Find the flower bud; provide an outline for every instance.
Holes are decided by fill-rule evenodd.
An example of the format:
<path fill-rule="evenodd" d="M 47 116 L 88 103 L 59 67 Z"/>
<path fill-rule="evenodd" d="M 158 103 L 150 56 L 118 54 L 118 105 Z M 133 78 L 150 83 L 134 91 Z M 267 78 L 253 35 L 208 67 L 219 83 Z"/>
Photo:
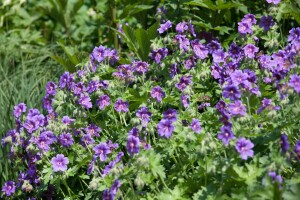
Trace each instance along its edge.
<path fill-rule="evenodd" d="M 12 144 L 12 137 L 10 135 L 2 139 L 2 142 L 5 144 Z"/>
<path fill-rule="evenodd" d="M 149 165 L 149 159 L 147 157 L 143 156 L 142 156 L 137 159 L 137 163 L 139 166 L 148 167 Z"/>
<path fill-rule="evenodd" d="M 99 186 L 98 182 L 100 181 L 96 179 L 93 179 L 89 184 L 89 188 L 92 190 L 96 190 Z"/>
<path fill-rule="evenodd" d="M 28 180 L 25 180 L 22 186 L 22 190 L 26 191 L 27 192 L 31 192 L 33 188 L 33 187 L 29 182 Z"/>
<path fill-rule="evenodd" d="M 134 181 L 134 184 L 137 186 L 138 190 L 142 190 L 145 184 L 143 180 L 142 180 L 138 175 Z"/>

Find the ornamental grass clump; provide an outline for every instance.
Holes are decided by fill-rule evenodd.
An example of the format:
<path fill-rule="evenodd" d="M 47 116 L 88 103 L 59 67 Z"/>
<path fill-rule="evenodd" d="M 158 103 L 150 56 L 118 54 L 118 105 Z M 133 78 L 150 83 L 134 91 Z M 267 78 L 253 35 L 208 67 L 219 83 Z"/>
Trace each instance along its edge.
<path fill-rule="evenodd" d="M 298 185 L 300 148 L 298 133 L 300 107 L 299 86 L 300 36 L 296 33 L 300 28 L 292 29 L 283 48 L 263 46 L 272 38 L 259 39 L 269 31 L 279 31 L 270 18 L 263 16 L 257 26 L 258 17 L 248 13 L 238 24 L 238 35 L 230 45 L 224 47 L 217 37 L 210 38 L 198 33 L 190 21 L 183 21 L 174 26 L 170 20 L 161 24 L 157 31 L 160 35 L 152 41 L 152 50 L 147 61 L 136 59 L 129 61 L 121 57 L 117 51 L 103 46 L 95 47 L 88 60 L 77 66 L 77 71 L 73 73 L 65 72 L 57 83 L 49 82 L 46 87 L 46 94 L 43 101 L 44 111 L 26 107 L 23 102 L 14 107 L 15 127 L 2 140 L 2 144 L 10 147 L 9 159 L 14 167 L 20 174 L 18 180 L 8 180 L 2 188 L 2 197 L 59 199 L 63 198 L 80 199 L 162 199 L 195 199 L 212 197 L 221 199 L 228 198 L 271 198 L 275 195 L 288 196 Z"/>

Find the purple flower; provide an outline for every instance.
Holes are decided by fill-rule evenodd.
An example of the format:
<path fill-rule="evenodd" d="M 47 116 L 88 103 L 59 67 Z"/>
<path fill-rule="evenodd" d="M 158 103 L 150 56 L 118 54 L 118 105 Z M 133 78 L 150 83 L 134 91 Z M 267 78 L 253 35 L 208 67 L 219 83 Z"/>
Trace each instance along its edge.
<path fill-rule="evenodd" d="M 90 94 L 96 91 L 97 89 L 98 91 L 99 85 L 99 81 L 95 80 L 96 81 L 92 80 L 91 80 L 88 85 L 87 90 L 88 93 Z"/>
<path fill-rule="evenodd" d="M 93 139 L 91 134 L 83 134 L 81 138 L 80 137 L 80 141 L 81 145 L 85 147 L 85 146 L 89 145 L 94 144 L 94 139 Z"/>
<path fill-rule="evenodd" d="M 181 33 L 185 32 L 187 29 L 188 31 L 188 27 L 187 22 L 180 22 L 182 23 L 178 23 L 176 26 L 176 32 Z"/>
<path fill-rule="evenodd" d="M 44 134 L 41 134 L 35 141 L 35 142 L 39 149 L 45 152 L 48 152 L 50 149 L 51 140 Z"/>
<path fill-rule="evenodd" d="M 121 182 L 117 179 L 116 179 L 110 189 L 110 192 L 113 197 L 116 195 L 117 191 L 120 187 L 121 186 Z"/>
<path fill-rule="evenodd" d="M 187 39 L 185 35 L 179 35 L 179 34 L 175 36 L 175 39 L 179 42 L 179 46 L 180 50 L 183 50 L 187 52 L 189 49 L 190 42 L 188 38 Z"/>
<path fill-rule="evenodd" d="M 172 27 L 172 23 L 168 20 L 166 23 L 162 24 L 160 24 L 160 28 L 157 29 L 157 31 L 161 34 L 168 30 L 168 29 Z"/>
<path fill-rule="evenodd" d="M 105 59 L 104 55 L 105 57 L 105 50 L 106 50 L 104 46 L 98 46 L 100 47 L 95 47 L 92 53 L 93 58 L 97 61 L 100 62 L 101 62 Z"/>
<path fill-rule="evenodd" d="M 142 74 L 146 73 L 148 70 L 148 66 L 150 65 L 146 62 L 138 61 L 139 62 L 134 62 L 133 65 L 134 70 L 139 74 L 141 75 Z"/>
<path fill-rule="evenodd" d="M 181 92 L 185 90 L 188 85 L 192 83 L 192 78 L 191 74 L 190 76 L 183 76 L 185 75 L 181 76 L 179 83 L 175 84 L 176 88 L 178 88 Z"/>
<path fill-rule="evenodd" d="M 57 87 L 55 83 L 53 82 L 48 82 L 46 86 L 46 94 L 51 95 L 55 95 L 56 93 L 56 89 Z"/>
<path fill-rule="evenodd" d="M 282 134 L 280 138 L 280 144 L 282 153 L 286 153 L 288 150 L 290 146 L 289 144 L 288 137 L 286 134 Z"/>
<path fill-rule="evenodd" d="M 148 109 L 147 107 L 143 106 L 143 107 L 139 109 L 136 113 L 136 116 L 139 117 L 142 121 L 142 123 L 144 127 L 150 122 L 150 118 L 152 115 L 152 114 Z"/>
<path fill-rule="evenodd" d="M 133 71 L 132 66 L 128 64 L 126 64 L 118 66 L 117 71 L 118 72 L 114 72 L 113 75 L 114 76 L 117 78 L 121 80 L 127 80 L 131 81 L 134 77 L 133 75 Z"/>
<path fill-rule="evenodd" d="M 163 137 L 164 135 L 167 138 L 171 137 L 171 136 L 173 132 L 175 127 L 174 126 L 172 123 L 173 122 L 165 119 L 163 119 L 158 123 L 157 128 L 159 136 Z"/>
<path fill-rule="evenodd" d="M 233 115 L 236 115 L 245 116 L 246 112 L 246 107 L 242 104 L 243 103 L 239 100 L 235 101 L 234 103 L 230 103 L 229 106 L 230 113 Z"/>
<path fill-rule="evenodd" d="M 176 63 L 173 63 L 170 68 L 170 77 L 173 78 L 174 78 L 174 77 L 176 74 L 180 73 L 180 69 L 178 68 Z"/>
<path fill-rule="evenodd" d="M 152 88 L 151 93 L 151 97 L 155 99 L 159 102 L 160 102 L 163 100 L 161 99 L 165 97 L 165 93 L 160 86 L 155 86 L 157 87 Z"/>
<path fill-rule="evenodd" d="M 107 140 L 106 143 L 110 149 L 112 151 L 117 148 L 119 147 L 118 143 L 112 143 L 112 141 L 111 140 Z"/>
<path fill-rule="evenodd" d="M 247 23 L 251 25 L 256 24 L 257 20 L 256 22 L 255 15 L 251 14 L 246 14 L 242 20 L 242 22 Z"/>
<path fill-rule="evenodd" d="M 247 33 L 252 34 L 252 28 L 250 24 L 245 22 L 239 22 L 238 25 L 238 32 L 243 35 L 246 35 Z"/>
<path fill-rule="evenodd" d="M 192 56 L 190 56 L 189 59 L 185 60 L 184 63 L 185 68 L 189 70 L 193 67 L 196 66 L 196 59 Z"/>
<path fill-rule="evenodd" d="M 239 89 L 236 85 L 228 85 L 223 88 L 223 91 L 222 95 L 226 98 L 228 98 L 233 101 L 239 99 L 241 97 L 241 93 Z"/>
<path fill-rule="evenodd" d="M 89 175 L 91 175 L 94 170 L 95 161 L 93 158 L 92 160 L 89 164 L 88 166 L 87 173 Z"/>
<path fill-rule="evenodd" d="M 78 70 L 77 73 L 78 77 L 81 78 L 88 72 L 84 69 L 80 70 Z"/>
<path fill-rule="evenodd" d="M 90 97 L 87 95 L 83 96 L 79 99 L 79 104 L 86 108 L 87 109 L 92 108 L 92 105 Z"/>
<path fill-rule="evenodd" d="M 73 85 L 72 89 L 74 94 L 77 96 L 81 96 L 82 95 L 85 90 L 86 92 L 86 89 L 83 83 L 82 82 L 78 82 L 78 83 Z"/>
<path fill-rule="evenodd" d="M 207 47 L 209 51 L 210 54 L 211 52 L 211 54 L 217 51 L 222 49 L 222 47 L 220 43 L 216 40 L 213 40 L 207 44 Z"/>
<path fill-rule="evenodd" d="M 13 113 L 15 118 L 19 118 L 23 112 L 24 113 L 25 113 L 27 108 L 26 105 L 27 104 L 21 103 L 16 106 L 14 106 L 14 110 Z"/>
<path fill-rule="evenodd" d="M 268 174 L 270 177 L 272 181 L 273 184 L 275 181 L 279 183 L 280 189 L 281 187 L 281 185 L 283 180 L 281 175 L 277 175 L 276 172 L 269 172 Z"/>
<path fill-rule="evenodd" d="M 248 79 L 247 81 L 248 75 L 247 73 L 243 73 L 242 70 L 235 70 L 234 72 L 230 74 L 231 79 L 233 84 L 234 84 L 238 85 L 242 83 L 246 83 L 247 85 Z"/>
<path fill-rule="evenodd" d="M 194 118 L 193 117 L 192 122 L 190 126 L 193 131 L 199 134 L 200 133 L 202 129 L 201 126 L 200 121 Z"/>
<path fill-rule="evenodd" d="M 260 49 L 252 44 L 247 44 L 243 49 L 246 56 L 249 58 L 253 59 L 255 56 L 255 52 L 256 54 L 259 50 Z"/>
<path fill-rule="evenodd" d="M 291 75 L 290 78 L 288 85 L 291 87 L 293 87 L 296 92 L 299 93 L 300 93 L 300 76 L 295 74 L 293 75 Z"/>
<path fill-rule="evenodd" d="M 170 108 L 168 110 L 163 113 L 164 117 L 164 119 L 168 120 L 172 122 L 178 121 L 177 120 L 177 114 L 178 114 L 177 110 Z"/>
<path fill-rule="evenodd" d="M 24 128 L 26 129 L 28 133 L 32 133 L 38 129 L 39 128 L 39 124 L 38 123 L 35 119 L 30 118 L 26 120 L 24 124 Z"/>
<path fill-rule="evenodd" d="M 131 129 L 128 134 L 136 137 L 139 137 L 139 129 L 136 127 L 135 127 Z"/>
<path fill-rule="evenodd" d="M 215 108 L 221 113 L 225 111 L 227 105 L 226 104 L 223 100 L 221 100 L 216 104 Z"/>
<path fill-rule="evenodd" d="M 231 129 L 232 128 L 228 126 L 224 126 L 220 128 L 221 132 L 221 133 L 218 134 L 218 139 L 222 140 L 222 141 L 224 145 L 228 145 L 228 144 L 230 140 L 235 138 L 233 133 Z"/>
<path fill-rule="evenodd" d="M 110 189 L 108 189 L 104 190 L 102 197 L 103 200 L 114 200 L 116 195 L 117 191 L 121 185 L 121 183 L 117 178 Z"/>
<path fill-rule="evenodd" d="M 292 28 L 289 32 L 288 41 L 292 43 L 296 42 L 300 40 L 300 27 L 296 27 L 298 28 Z"/>
<path fill-rule="evenodd" d="M 67 170 L 67 165 L 69 162 L 68 158 L 66 157 L 62 154 L 57 154 L 57 156 L 52 158 L 51 161 L 51 162 L 53 169 L 55 172 L 62 171 L 62 172 Z"/>
<path fill-rule="evenodd" d="M 74 79 L 73 75 L 68 72 L 66 72 L 62 74 L 60 78 L 59 85 L 60 89 L 63 89 L 67 87 L 69 89 L 71 89 L 71 87 L 73 84 Z"/>
<path fill-rule="evenodd" d="M 62 133 L 59 137 L 58 139 L 61 144 L 65 147 L 71 147 L 74 143 L 74 141 L 72 135 L 69 133 Z"/>
<path fill-rule="evenodd" d="M 280 0 L 266 0 L 269 4 L 272 3 L 276 5 L 280 3 L 282 1 Z"/>
<path fill-rule="evenodd" d="M 188 100 L 189 96 L 187 95 L 182 95 L 181 97 L 181 101 L 184 107 L 187 108 L 189 105 L 189 101 Z"/>
<path fill-rule="evenodd" d="M 241 158 L 245 160 L 247 160 L 248 157 L 253 157 L 254 155 L 254 151 L 251 149 L 255 146 L 254 145 L 251 141 L 244 138 L 239 138 L 236 143 L 235 147 L 238 152 L 239 153 L 240 153 Z"/>
<path fill-rule="evenodd" d="M 227 57 L 226 53 L 222 50 L 220 49 L 218 50 L 214 52 L 213 52 L 212 56 L 213 58 L 213 62 L 218 63 L 224 62 L 226 57 Z"/>
<path fill-rule="evenodd" d="M 106 80 L 102 80 L 99 82 L 99 86 L 103 89 L 104 89 L 104 90 L 108 88 L 109 84 L 110 83 Z"/>
<path fill-rule="evenodd" d="M 244 53 L 243 49 L 239 47 L 236 43 L 232 43 L 229 48 L 228 51 L 229 56 L 233 59 L 236 60 L 242 59 L 244 55 Z"/>
<path fill-rule="evenodd" d="M 100 144 L 96 145 L 93 149 L 95 152 L 95 156 L 100 157 L 100 161 L 105 161 L 107 158 L 107 154 L 111 153 L 111 151 L 109 147 L 106 143 L 101 142 Z"/>
<path fill-rule="evenodd" d="M 274 27 L 274 23 L 275 24 L 273 19 L 272 16 L 262 16 L 261 20 L 260 18 L 259 26 L 260 28 L 264 28 L 264 30 L 265 32 L 269 30 L 273 25 Z"/>
<path fill-rule="evenodd" d="M 192 36 L 196 37 L 196 35 L 193 24 L 192 25 L 192 20 L 190 20 L 189 23 L 189 30 Z"/>
<path fill-rule="evenodd" d="M 156 50 L 152 50 L 150 57 L 153 60 L 158 64 L 162 62 L 160 61 L 168 55 L 168 49 L 166 48 L 160 48 Z"/>
<path fill-rule="evenodd" d="M 202 44 L 201 44 L 199 40 L 193 40 L 192 42 L 191 40 L 191 44 L 194 52 L 195 57 L 202 59 L 205 59 L 207 56 L 209 52 L 207 48 Z"/>
<path fill-rule="evenodd" d="M 54 100 L 50 95 L 46 94 L 43 99 L 42 101 L 43 105 L 43 108 L 48 111 L 48 113 L 54 112 L 53 111 L 52 105 L 54 101 Z"/>
<path fill-rule="evenodd" d="M 91 136 L 95 136 L 99 137 L 100 136 L 99 134 L 102 130 L 102 129 L 94 124 L 90 124 L 89 126 L 84 129 L 86 133 L 90 134 Z"/>
<path fill-rule="evenodd" d="M 259 114 L 266 108 L 272 104 L 272 100 L 265 98 L 261 101 L 262 103 L 262 104 L 260 108 L 258 109 L 257 114 Z"/>
<path fill-rule="evenodd" d="M 119 57 L 117 51 L 114 49 L 110 50 L 112 49 L 106 49 L 104 53 L 104 55 L 107 59 L 108 58 L 110 64 L 112 65 L 119 60 Z"/>
<path fill-rule="evenodd" d="M 128 138 L 126 148 L 129 154 L 132 156 L 135 154 L 137 154 L 139 152 L 140 148 L 139 146 L 140 142 L 139 138 L 132 135 L 129 135 Z"/>
<path fill-rule="evenodd" d="M 99 97 L 96 103 L 100 110 L 102 110 L 106 107 L 110 105 L 110 99 L 108 95 L 102 94 L 104 95 L 99 96 Z"/>
<path fill-rule="evenodd" d="M 63 116 L 62 121 L 63 124 L 68 125 L 72 124 L 75 120 L 76 119 L 73 119 L 67 116 Z"/>
<path fill-rule="evenodd" d="M 114 105 L 116 111 L 119 112 L 127 112 L 130 110 L 128 109 L 129 103 L 126 101 L 121 100 L 123 99 L 119 99 L 119 101 L 118 99 Z"/>
<path fill-rule="evenodd" d="M 6 194 L 5 195 L 9 197 L 10 196 L 14 194 L 16 189 L 15 182 L 13 181 L 7 181 L 2 188 L 2 192 Z"/>
<path fill-rule="evenodd" d="M 206 107 L 210 107 L 210 103 L 202 103 L 198 106 L 198 110 L 201 110 Z"/>
<path fill-rule="evenodd" d="M 296 141 L 298 142 L 296 143 L 294 149 L 294 153 L 295 153 L 297 158 L 300 158 L 300 141 Z"/>

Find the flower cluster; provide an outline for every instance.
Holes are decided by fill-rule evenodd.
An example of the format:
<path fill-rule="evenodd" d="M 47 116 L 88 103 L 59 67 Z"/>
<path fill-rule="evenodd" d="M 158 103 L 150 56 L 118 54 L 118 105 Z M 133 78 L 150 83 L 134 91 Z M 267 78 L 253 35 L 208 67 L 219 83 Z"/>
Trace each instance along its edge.
<path fill-rule="evenodd" d="M 36 109 L 28 109 L 24 103 L 15 106 L 13 112 L 16 126 L 2 139 L 2 143 L 10 146 L 10 158 L 24 160 L 24 166 L 17 183 L 8 180 L 2 188 L 3 195 L 10 197 L 18 190 L 23 190 L 31 197 L 39 194 L 36 189 L 46 188 L 53 199 L 53 184 L 62 182 L 69 193 L 66 181 L 77 173 L 81 173 L 78 182 L 87 188 L 102 193 L 102 199 L 114 199 L 122 192 L 131 195 L 121 190 L 125 185 L 133 189 L 131 180 L 135 180 L 137 188 L 147 188 L 142 193 L 153 189 L 143 182 L 151 183 L 159 180 L 166 186 L 164 167 L 168 167 L 167 173 L 178 170 L 176 166 L 188 161 L 190 166 L 184 166 L 189 173 L 202 168 L 199 154 L 210 153 L 214 156 L 213 160 L 221 157 L 220 153 L 216 153 L 213 148 L 219 148 L 229 153 L 234 161 L 253 162 L 257 148 L 263 146 L 258 140 L 266 138 L 265 132 L 269 133 L 270 129 L 264 129 L 268 115 L 275 115 L 281 111 L 284 103 L 290 93 L 296 96 L 300 91 L 300 76 L 297 72 L 297 62 L 300 51 L 300 28 L 294 28 L 290 31 L 287 46 L 271 54 L 258 52 L 263 48 L 257 41 L 256 34 L 256 16 L 248 13 L 238 24 L 238 31 L 242 36 L 224 48 L 221 41 L 207 33 L 196 34 L 192 21 L 182 21 L 175 26 L 175 33 L 172 33 L 172 22 L 164 21 L 156 31 L 163 37 L 152 40 L 154 44 L 148 61 L 136 60 L 129 62 L 120 62 L 117 51 L 103 46 L 95 47 L 88 62 L 75 73 L 66 72 L 61 75 L 58 83 L 50 82 L 46 85 L 46 94 L 42 101 L 46 114 Z M 300 160 L 300 142 L 295 142 L 294 149 L 290 150 L 289 134 L 275 134 L 280 156 L 289 155 L 290 160 Z M 258 25 L 265 30 L 260 33 L 268 31 L 276 23 L 271 16 L 263 16 Z M 282 177 L 274 172 L 269 172 L 271 179 L 282 184 Z M 246 127 L 259 122 L 258 128 Z M 182 175 L 182 181 L 191 175 Z M 166 161 L 162 167 L 159 159 Z M 175 178 L 169 184 L 176 185 Z M 278 1 L 267 1 L 276 5 Z M 84 180 L 90 180 L 90 185 L 86 184 Z M 99 182 L 106 187 L 98 187 Z M 91 194 L 96 198 L 96 192 Z M 190 142 L 193 148 L 189 149 Z"/>

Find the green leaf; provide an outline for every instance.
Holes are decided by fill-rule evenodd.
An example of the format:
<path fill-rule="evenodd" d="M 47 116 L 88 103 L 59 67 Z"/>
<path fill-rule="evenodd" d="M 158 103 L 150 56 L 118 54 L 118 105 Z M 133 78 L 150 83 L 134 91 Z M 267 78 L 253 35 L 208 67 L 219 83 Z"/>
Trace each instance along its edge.
<path fill-rule="evenodd" d="M 141 28 L 139 28 L 135 30 L 128 26 L 124 26 L 123 28 L 124 34 L 119 32 L 121 36 L 125 41 L 129 48 L 136 53 L 140 60 L 146 61 L 149 60 L 149 56 L 151 43 L 151 40 L 155 38 L 157 30 L 158 24 L 159 23 L 155 23 L 147 30 L 145 30 Z"/>
<path fill-rule="evenodd" d="M 189 5 L 200 6 L 200 7 L 207 8 L 214 11 L 217 10 L 216 5 L 213 4 L 211 0 L 193 0 L 195 1 L 186 2 L 185 4 Z"/>
<path fill-rule="evenodd" d="M 150 160 L 150 169 L 152 173 L 155 176 L 153 177 L 159 178 L 157 177 L 165 178 L 165 174 L 163 165 L 160 164 L 160 160 L 161 158 L 160 154 L 155 154 L 157 155 L 152 154 Z"/>
<path fill-rule="evenodd" d="M 218 27 L 214 27 L 213 30 L 216 30 L 220 32 L 220 34 L 227 33 L 225 34 L 230 34 L 229 31 L 234 29 L 231 28 L 226 26 L 216 26 Z"/>
<path fill-rule="evenodd" d="M 157 30 L 159 27 L 160 26 L 158 21 L 154 23 L 151 27 L 147 29 L 147 32 L 149 40 L 150 40 L 154 39 L 157 35 L 158 30 L 157 32 Z"/>
<path fill-rule="evenodd" d="M 138 46 L 138 53 L 140 56 L 141 60 L 145 61 L 148 60 L 149 55 L 150 51 L 150 44 L 151 46 L 150 40 L 149 40 L 147 31 L 144 30 L 144 29 L 138 28 L 140 29 L 135 30 L 135 35 Z"/>
<path fill-rule="evenodd" d="M 51 55 L 50 57 L 60 64 L 64 67 L 66 71 L 73 72 L 75 71 L 75 68 L 72 62 L 61 57 L 57 55 Z"/>
<path fill-rule="evenodd" d="M 122 19 L 133 15 L 143 11 L 148 10 L 154 7 L 152 6 L 154 5 L 129 5 L 125 7 L 122 13 L 119 18 Z"/>

